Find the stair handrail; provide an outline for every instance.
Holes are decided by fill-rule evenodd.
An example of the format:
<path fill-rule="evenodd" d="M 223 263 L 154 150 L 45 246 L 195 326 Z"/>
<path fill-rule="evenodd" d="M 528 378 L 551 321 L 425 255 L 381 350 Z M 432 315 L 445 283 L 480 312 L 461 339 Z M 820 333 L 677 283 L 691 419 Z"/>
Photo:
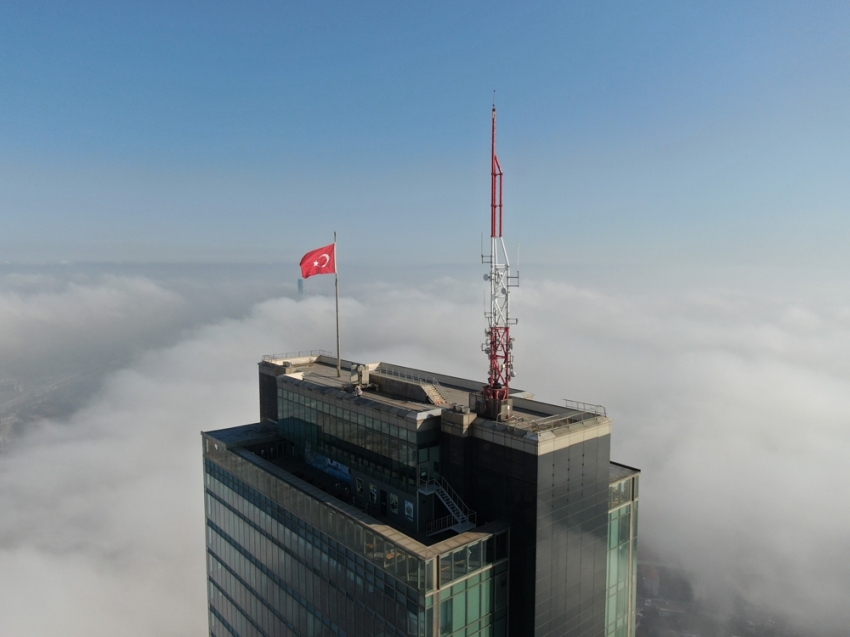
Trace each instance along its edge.
<path fill-rule="evenodd" d="M 424 481 L 420 480 L 419 487 L 424 488 L 430 485 L 441 488 L 455 505 L 459 508 L 461 512 L 467 519 L 472 519 L 476 512 L 469 508 L 452 487 L 448 481 L 442 476 L 438 476 Z"/>
<path fill-rule="evenodd" d="M 467 520 L 459 522 L 451 515 L 431 521 L 426 522 L 426 536 L 434 535 L 461 523 L 468 522 L 477 525 L 475 512 L 473 511 Z"/>
<path fill-rule="evenodd" d="M 432 535 L 438 533 L 447 529 L 454 525 L 456 522 L 453 516 L 450 515 L 433 521 L 426 522 L 426 535 Z"/>

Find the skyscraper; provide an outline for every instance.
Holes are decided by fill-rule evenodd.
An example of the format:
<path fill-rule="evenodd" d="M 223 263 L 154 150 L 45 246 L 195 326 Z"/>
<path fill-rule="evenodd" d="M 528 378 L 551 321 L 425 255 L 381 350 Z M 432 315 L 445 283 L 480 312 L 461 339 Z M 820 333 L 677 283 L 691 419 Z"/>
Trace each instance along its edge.
<path fill-rule="evenodd" d="M 260 422 L 202 434 L 205 476 L 210 635 L 240 635 L 524 636 L 623 637 L 634 634 L 638 471 L 609 461 L 611 423 L 602 407 L 580 403 L 557 405 L 535 401 L 531 394 L 512 388 L 495 404 L 479 382 L 383 363 L 342 362 L 342 377 L 338 376 L 336 357 L 320 352 L 265 356 L 259 366 Z"/>

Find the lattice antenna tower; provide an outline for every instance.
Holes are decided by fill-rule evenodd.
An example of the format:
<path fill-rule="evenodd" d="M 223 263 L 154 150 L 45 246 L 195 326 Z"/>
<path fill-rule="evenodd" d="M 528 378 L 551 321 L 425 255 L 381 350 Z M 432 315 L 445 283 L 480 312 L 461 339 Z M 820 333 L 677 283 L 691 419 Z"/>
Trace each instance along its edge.
<path fill-rule="evenodd" d="M 510 326 L 517 323 L 516 319 L 510 318 L 509 289 L 518 285 L 520 277 L 511 275 L 510 264 L 504 241 L 503 172 L 496 151 L 497 112 L 493 103 L 492 112 L 491 156 L 491 242 L 489 255 L 482 254 L 482 262 L 490 265 L 490 272 L 484 275 L 484 279 L 490 283 L 490 308 L 485 313 L 488 323 L 485 343 L 481 346 L 489 359 L 488 385 L 483 388 L 484 399 L 493 409 L 494 403 L 508 400 L 510 381 L 515 375 L 513 365 L 513 339 L 510 335 Z"/>

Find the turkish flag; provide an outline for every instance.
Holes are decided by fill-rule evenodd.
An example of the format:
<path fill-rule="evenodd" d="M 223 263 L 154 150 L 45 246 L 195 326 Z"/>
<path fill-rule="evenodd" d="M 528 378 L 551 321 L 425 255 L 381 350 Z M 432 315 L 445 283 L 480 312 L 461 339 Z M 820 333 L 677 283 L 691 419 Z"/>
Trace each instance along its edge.
<path fill-rule="evenodd" d="M 313 250 L 304 255 L 300 262 L 303 279 L 314 275 L 331 274 L 336 272 L 335 265 L 335 243 Z"/>

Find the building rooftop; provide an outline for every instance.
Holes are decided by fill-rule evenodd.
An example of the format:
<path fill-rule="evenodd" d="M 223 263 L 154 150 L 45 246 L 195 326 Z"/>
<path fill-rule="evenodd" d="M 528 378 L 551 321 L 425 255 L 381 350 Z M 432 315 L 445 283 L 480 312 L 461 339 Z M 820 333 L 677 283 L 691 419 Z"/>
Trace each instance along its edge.
<path fill-rule="evenodd" d="M 484 386 L 482 382 L 380 362 L 364 364 L 341 360 L 341 376 L 337 375 L 337 359 L 327 353 L 311 352 L 265 355 L 261 364 L 280 381 L 296 384 L 308 383 L 355 404 L 361 404 L 380 411 L 388 411 L 409 420 L 411 428 L 420 428 L 422 424 L 449 411 L 468 413 Z M 594 437 L 610 432 L 610 424 L 603 406 L 569 401 L 562 406 L 533 400 L 533 393 L 511 388 L 510 395 L 513 405 L 511 417 L 504 421 L 494 421 L 474 413 L 474 435 L 511 446 L 510 439 L 515 438 L 546 446 L 565 436 L 576 438 Z M 357 386 L 361 388 L 362 394 L 354 393 Z M 558 445 L 572 442 L 559 440 Z"/>
<path fill-rule="evenodd" d="M 634 468 L 611 461 L 609 465 L 609 483 L 612 484 L 639 474 L 641 470 Z"/>

